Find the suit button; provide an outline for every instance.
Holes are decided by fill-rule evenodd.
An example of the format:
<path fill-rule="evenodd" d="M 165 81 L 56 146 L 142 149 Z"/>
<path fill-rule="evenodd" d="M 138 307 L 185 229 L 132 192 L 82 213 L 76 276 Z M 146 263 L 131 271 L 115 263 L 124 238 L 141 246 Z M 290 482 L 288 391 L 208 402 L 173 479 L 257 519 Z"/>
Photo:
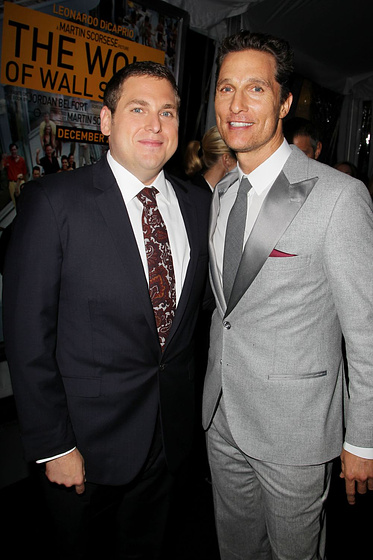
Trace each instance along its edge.
<path fill-rule="evenodd" d="M 160 364 L 159 369 L 160 371 L 164 371 L 165 369 L 165 364 Z"/>
<path fill-rule="evenodd" d="M 231 326 L 230 322 L 226 321 L 223 322 L 223 327 L 228 330 L 232 327 Z"/>

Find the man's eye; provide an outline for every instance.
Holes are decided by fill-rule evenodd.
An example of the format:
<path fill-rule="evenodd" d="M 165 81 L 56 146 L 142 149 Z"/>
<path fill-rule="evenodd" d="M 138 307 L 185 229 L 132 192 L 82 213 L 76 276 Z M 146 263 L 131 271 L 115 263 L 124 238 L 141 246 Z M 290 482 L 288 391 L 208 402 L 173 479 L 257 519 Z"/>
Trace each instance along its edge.
<path fill-rule="evenodd" d="M 136 107 L 132 109 L 132 112 L 137 113 L 141 113 L 142 111 L 143 110 L 139 107 Z"/>
<path fill-rule="evenodd" d="M 232 90 L 233 89 L 229 86 L 226 86 L 222 87 L 220 91 L 223 92 L 231 92 Z"/>
<path fill-rule="evenodd" d="M 164 111 L 160 114 L 163 116 L 168 117 L 172 117 L 173 115 L 174 114 L 170 111 Z"/>
<path fill-rule="evenodd" d="M 254 86 L 253 89 L 254 92 L 262 92 L 263 90 L 264 89 L 260 86 Z"/>

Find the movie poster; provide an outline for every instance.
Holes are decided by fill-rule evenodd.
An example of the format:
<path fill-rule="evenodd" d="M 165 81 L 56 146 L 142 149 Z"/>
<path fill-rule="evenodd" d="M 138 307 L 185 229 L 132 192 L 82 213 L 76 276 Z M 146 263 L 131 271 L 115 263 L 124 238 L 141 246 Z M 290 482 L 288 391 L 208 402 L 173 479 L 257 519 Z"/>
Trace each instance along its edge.
<path fill-rule="evenodd" d="M 61 168 L 61 157 L 71 155 L 75 168 L 91 164 L 98 160 L 107 146 L 107 139 L 100 133 L 100 113 L 105 86 L 113 74 L 122 67 L 136 60 L 151 60 L 166 64 L 176 75 L 180 61 L 182 34 L 186 23 L 180 15 L 175 15 L 176 8 L 171 7 L 171 16 L 164 12 L 164 3 L 151 2 L 152 10 L 142 3 L 126 0 L 76 0 L 55 2 L 0 2 L 0 7 L 2 18 L 0 108 L 1 149 L 3 154 L 8 152 L 10 143 L 17 143 L 18 152 L 26 161 L 29 179 L 34 165 L 38 165 L 48 146 L 52 147 Z M 163 10 L 155 9 L 163 4 Z"/>

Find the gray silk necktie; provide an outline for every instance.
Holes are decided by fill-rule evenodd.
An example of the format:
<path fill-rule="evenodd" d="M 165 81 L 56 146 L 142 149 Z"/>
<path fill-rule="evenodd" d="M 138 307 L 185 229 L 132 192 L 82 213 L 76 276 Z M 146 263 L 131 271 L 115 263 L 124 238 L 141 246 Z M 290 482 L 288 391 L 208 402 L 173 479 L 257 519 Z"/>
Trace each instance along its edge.
<path fill-rule="evenodd" d="M 243 245 L 247 211 L 247 195 L 252 187 L 247 178 L 243 178 L 238 189 L 237 196 L 229 215 L 226 230 L 224 251 L 223 264 L 223 287 L 226 303 L 228 303 L 243 251 Z"/>

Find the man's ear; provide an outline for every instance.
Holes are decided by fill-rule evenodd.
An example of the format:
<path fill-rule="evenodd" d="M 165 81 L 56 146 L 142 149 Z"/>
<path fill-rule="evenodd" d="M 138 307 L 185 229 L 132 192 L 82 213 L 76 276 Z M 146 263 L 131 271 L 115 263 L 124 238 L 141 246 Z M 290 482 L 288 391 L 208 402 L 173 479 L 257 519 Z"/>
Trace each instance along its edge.
<path fill-rule="evenodd" d="M 280 108 L 280 119 L 282 119 L 286 117 L 286 116 L 289 112 L 291 105 L 292 105 L 293 97 L 292 93 L 289 93 L 288 97 L 287 98 L 282 104 Z"/>
<path fill-rule="evenodd" d="M 230 157 L 228 153 L 225 153 L 221 155 L 222 159 L 222 160 L 224 168 L 228 171 L 230 166 Z"/>
<path fill-rule="evenodd" d="M 110 109 L 105 105 L 104 105 L 101 110 L 100 115 L 100 122 L 101 132 L 106 136 L 110 136 L 111 131 L 111 127 L 112 115 Z"/>
<path fill-rule="evenodd" d="M 319 140 L 317 143 L 317 146 L 315 152 L 315 159 L 319 159 L 318 158 L 321 152 L 322 148 L 322 144 Z"/>

